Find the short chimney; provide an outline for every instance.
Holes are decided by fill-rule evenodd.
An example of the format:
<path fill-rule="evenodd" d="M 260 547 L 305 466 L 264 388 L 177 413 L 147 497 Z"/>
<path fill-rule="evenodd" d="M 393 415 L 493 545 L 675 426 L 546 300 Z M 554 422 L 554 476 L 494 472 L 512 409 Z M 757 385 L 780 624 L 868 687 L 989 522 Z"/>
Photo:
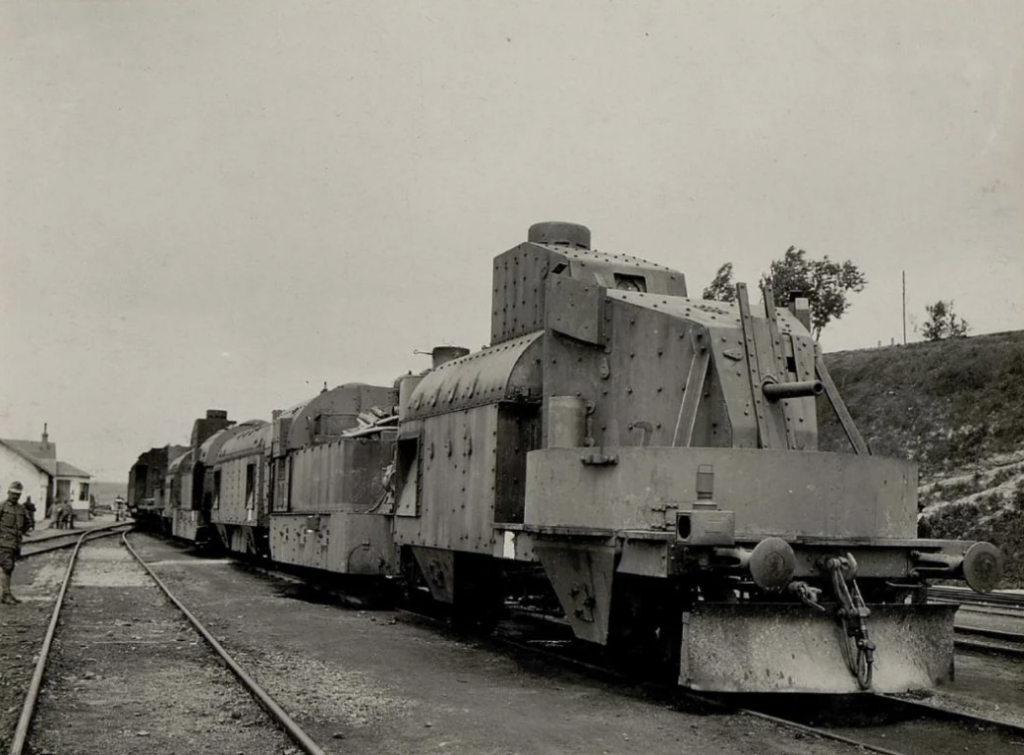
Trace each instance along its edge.
<path fill-rule="evenodd" d="M 44 426 L 41 438 L 42 438 L 42 444 L 47 447 L 49 444 L 47 428 L 47 423 L 44 423 Z"/>

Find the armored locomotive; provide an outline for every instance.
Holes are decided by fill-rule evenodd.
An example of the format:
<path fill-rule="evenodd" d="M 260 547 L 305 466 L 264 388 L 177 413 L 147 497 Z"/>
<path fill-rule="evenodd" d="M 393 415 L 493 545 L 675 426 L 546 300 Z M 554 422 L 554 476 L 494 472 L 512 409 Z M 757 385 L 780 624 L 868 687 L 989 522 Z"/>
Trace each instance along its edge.
<path fill-rule="evenodd" d="M 393 389 L 359 387 L 359 405 L 374 411 L 357 423 L 354 403 L 336 425 L 313 401 L 235 434 L 211 459 L 193 439 L 194 465 L 203 456 L 204 486 L 192 482 L 194 501 L 210 497 L 206 523 L 231 550 L 265 552 L 274 560 L 340 573 L 421 578 L 435 599 L 485 623 L 503 608 L 511 578 L 540 568 L 577 638 L 658 658 L 685 687 L 717 691 L 770 692 L 902 691 L 939 684 L 951 677 L 953 607 L 927 604 L 927 578 L 965 579 L 975 590 L 991 590 L 1001 576 L 1001 555 L 990 544 L 917 539 L 916 467 L 908 462 L 872 456 L 838 394 L 810 332 L 806 299 L 777 308 L 770 294 L 755 308 L 741 284 L 734 304 L 689 299 L 684 274 L 637 258 L 592 251 L 588 229 L 571 223 L 541 223 L 530 228 L 528 241 L 495 258 L 490 346 L 476 353 L 443 349 L 432 370 L 398 379 Z M 816 404 L 821 396 L 837 412 L 853 453 L 818 452 Z M 337 400 L 353 401 L 353 387 L 340 387 Z M 225 485 L 236 491 L 229 506 Z"/>

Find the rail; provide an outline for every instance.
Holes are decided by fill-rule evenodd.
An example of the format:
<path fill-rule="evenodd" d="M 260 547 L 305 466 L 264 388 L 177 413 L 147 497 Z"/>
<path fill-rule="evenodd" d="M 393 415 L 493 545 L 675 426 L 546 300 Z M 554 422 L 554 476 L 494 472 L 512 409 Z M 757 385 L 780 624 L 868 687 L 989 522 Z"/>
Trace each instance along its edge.
<path fill-rule="evenodd" d="M 69 560 L 58 594 L 50 620 L 29 685 L 10 748 L 10 755 L 18 755 L 22 754 L 36 706 L 38 696 L 53 640 L 66 594 L 81 546 L 88 538 L 90 531 L 86 531 L 79 536 Z"/>
<path fill-rule="evenodd" d="M 44 538 L 23 541 L 21 559 L 27 558 L 71 547 L 75 545 L 84 536 L 86 540 L 113 535 L 130 530 L 134 526 L 130 523 L 119 523 L 85 530 L 70 531 L 49 535 Z"/>
<path fill-rule="evenodd" d="M 929 599 L 933 599 L 943 602 L 954 602 L 969 605 L 996 605 L 1020 607 L 1024 607 L 1024 593 L 995 591 L 986 593 L 976 593 L 968 589 L 942 586 L 933 586 L 928 588 Z"/>
<path fill-rule="evenodd" d="M 171 602 L 175 605 L 226 664 L 257 702 L 307 755 L 326 755 L 326 753 L 234 659 L 212 635 L 206 628 L 171 592 L 164 583 L 129 544 L 126 532 L 122 537 L 122 543 L 137 561 L 142 566 Z"/>
<path fill-rule="evenodd" d="M 40 689 L 64 603 L 81 547 L 88 540 L 120 534 L 122 544 L 153 580 L 174 606 L 180 610 L 194 628 L 212 648 L 254 699 L 303 752 L 309 755 L 327 755 L 324 751 L 237 662 L 221 645 L 201 622 L 186 608 L 127 541 L 128 531 L 123 531 L 124 524 L 94 529 L 81 533 L 75 543 L 54 606 L 49 623 L 28 688 L 9 751 L 9 755 L 23 755 L 39 696 Z M 68 547 L 68 543 L 50 549 Z"/>

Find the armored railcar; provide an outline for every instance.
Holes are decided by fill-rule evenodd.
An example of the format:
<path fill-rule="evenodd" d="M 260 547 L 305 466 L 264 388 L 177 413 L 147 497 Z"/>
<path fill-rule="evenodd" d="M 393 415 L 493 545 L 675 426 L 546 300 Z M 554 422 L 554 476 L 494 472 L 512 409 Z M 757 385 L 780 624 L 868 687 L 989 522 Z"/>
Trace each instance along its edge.
<path fill-rule="evenodd" d="M 502 578 L 518 562 L 540 562 L 577 637 L 596 643 L 652 648 L 687 687 L 721 691 L 845 692 L 866 689 L 897 691 L 940 684 L 952 673 L 952 607 L 923 604 L 924 576 L 964 577 L 975 589 L 991 589 L 1000 572 L 999 554 L 991 545 L 916 539 L 916 467 L 910 462 L 873 457 L 857 431 L 808 332 L 806 299 L 777 310 L 771 295 L 752 308 L 745 286 L 738 286 L 736 304 L 688 299 L 684 274 L 633 257 L 593 252 L 586 227 L 547 222 L 531 227 L 528 240 L 495 260 L 491 346 L 442 365 L 418 381 L 400 407 L 395 540 L 415 558 L 437 600 L 469 606 L 499 592 Z M 853 454 L 818 452 L 815 397 L 825 393 L 847 431 Z"/>
<path fill-rule="evenodd" d="M 186 451 L 187 447 L 176 445 L 168 445 L 154 448 L 141 454 L 130 469 L 127 491 L 126 506 L 129 516 L 133 517 L 139 526 L 163 532 L 163 511 L 165 502 L 166 480 L 169 463 Z"/>
<path fill-rule="evenodd" d="M 235 425 L 223 410 L 208 410 L 205 416 L 194 422 L 188 450 L 172 461 L 168 468 L 166 488 L 168 493 L 162 513 L 166 530 L 173 536 L 205 544 L 213 535 L 210 526 L 210 513 L 212 506 L 212 474 L 211 463 L 224 441 L 231 437 L 232 433 L 227 431 Z"/>
<path fill-rule="evenodd" d="M 380 509 L 385 502 L 384 475 L 392 459 L 397 420 L 394 410 L 397 397 L 394 388 L 355 383 L 336 387 L 274 417 L 270 456 L 271 490 L 269 548 L 275 562 L 348 575 L 377 577 L 393 574 L 397 563 L 389 519 Z"/>

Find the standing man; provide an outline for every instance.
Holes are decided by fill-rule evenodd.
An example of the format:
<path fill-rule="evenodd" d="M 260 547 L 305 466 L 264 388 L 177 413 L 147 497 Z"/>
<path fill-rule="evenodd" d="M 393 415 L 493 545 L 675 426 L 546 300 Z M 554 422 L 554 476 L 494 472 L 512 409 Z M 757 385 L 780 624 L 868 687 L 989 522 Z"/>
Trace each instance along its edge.
<path fill-rule="evenodd" d="M 36 507 L 30 495 L 28 496 L 23 504 L 28 522 L 28 531 L 31 531 L 35 529 L 36 512 Z"/>
<path fill-rule="evenodd" d="M 23 534 L 28 530 L 29 524 L 26 511 L 19 501 L 24 488 L 20 482 L 16 481 L 9 486 L 7 498 L 0 506 L 0 603 L 15 604 L 20 602 L 11 592 L 11 580 L 16 560 L 20 555 L 20 548 Z"/>
<path fill-rule="evenodd" d="M 58 529 L 64 529 L 69 527 L 69 521 L 68 516 L 70 512 L 70 505 L 67 500 L 62 498 L 58 506 Z"/>

